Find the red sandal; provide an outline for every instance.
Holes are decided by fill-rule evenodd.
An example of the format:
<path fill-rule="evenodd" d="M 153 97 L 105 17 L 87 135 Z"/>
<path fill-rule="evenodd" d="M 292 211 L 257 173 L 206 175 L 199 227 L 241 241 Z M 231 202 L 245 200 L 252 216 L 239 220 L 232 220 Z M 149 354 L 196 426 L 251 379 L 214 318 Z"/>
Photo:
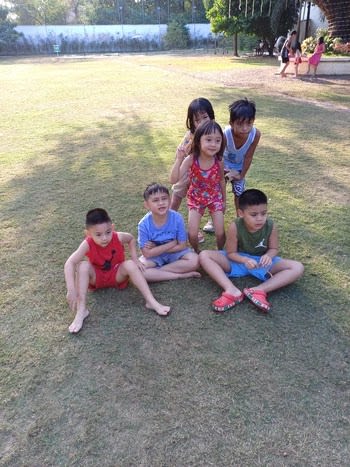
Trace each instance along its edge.
<path fill-rule="evenodd" d="M 267 293 L 262 290 L 256 289 L 258 290 L 247 288 L 246 287 L 243 291 L 244 295 L 257 307 L 261 310 L 266 313 L 271 310 L 271 305 L 267 300 Z"/>
<path fill-rule="evenodd" d="M 223 292 L 221 296 L 214 301 L 212 303 L 212 307 L 214 311 L 219 312 L 224 312 L 232 308 L 237 304 L 241 303 L 244 299 L 244 296 L 242 292 L 242 294 L 238 296 L 234 296 L 226 292 Z"/>

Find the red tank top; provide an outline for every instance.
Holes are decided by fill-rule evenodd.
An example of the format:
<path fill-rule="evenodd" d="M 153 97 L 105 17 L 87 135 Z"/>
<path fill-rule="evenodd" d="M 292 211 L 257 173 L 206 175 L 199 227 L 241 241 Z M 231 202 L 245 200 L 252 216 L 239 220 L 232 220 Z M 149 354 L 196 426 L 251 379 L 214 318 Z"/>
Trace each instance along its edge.
<path fill-rule="evenodd" d="M 89 246 L 89 250 L 86 255 L 92 265 L 96 268 L 104 271 L 108 271 L 116 265 L 122 263 L 125 259 L 124 247 L 120 241 L 116 232 L 113 232 L 111 241 L 106 247 L 102 247 L 96 244 L 92 238 L 88 236 L 86 240 Z"/>

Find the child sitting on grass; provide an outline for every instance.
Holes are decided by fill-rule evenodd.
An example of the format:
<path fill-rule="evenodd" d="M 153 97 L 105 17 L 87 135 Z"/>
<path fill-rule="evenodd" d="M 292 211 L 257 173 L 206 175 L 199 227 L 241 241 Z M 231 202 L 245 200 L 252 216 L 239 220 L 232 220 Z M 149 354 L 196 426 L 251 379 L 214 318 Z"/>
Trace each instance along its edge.
<path fill-rule="evenodd" d="M 223 291 L 221 296 L 212 303 L 213 311 L 224 312 L 242 302 L 245 296 L 257 307 L 264 312 L 268 312 L 272 306 L 267 300 L 266 294 L 296 281 L 303 273 L 304 267 L 300 262 L 288 259 L 284 259 L 278 256 L 278 239 L 277 230 L 272 220 L 267 217 L 267 196 L 262 192 L 255 189 L 250 189 L 243 192 L 239 198 L 238 217 L 229 227 L 227 234 L 226 250 L 220 251 L 203 250 L 200 254 L 200 264 L 210 277 L 222 287 Z M 248 275 L 254 276 L 263 282 L 255 287 L 243 289 L 243 293 L 231 283 L 230 277 L 242 277 Z"/>
<path fill-rule="evenodd" d="M 187 246 L 187 235 L 184 220 L 181 214 L 176 211 L 169 209 L 170 205 L 170 199 L 169 190 L 163 185 L 156 183 L 152 183 L 146 187 L 144 194 L 144 207 L 150 211 L 141 219 L 138 225 L 138 241 L 142 254 L 140 260 L 143 264 L 145 268 L 144 273 L 146 280 L 151 282 L 185 278 L 192 277 L 200 277 L 200 273 L 196 271 L 199 266 L 199 262 L 198 255 L 192 251 Z"/>
<path fill-rule="evenodd" d="M 137 258 L 136 245 L 135 239 L 131 234 L 123 232 L 115 232 L 114 227 L 108 214 L 104 209 L 97 208 L 89 211 L 86 216 L 86 237 L 75 252 L 69 257 L 65 264 L 64 269 L 67 291 L 67 300 L 72 311 L 76 311 L 75 317 L 69 328 L 70 333 L 78 333 L 83 325 L 83 321 L 89 314 L 86 304 L 86 298 L 88 289 L 92 290 L 112 287 L 118 289 L 126 288 L 130 279 L 139 290 L 145 299 L 147 308 L 152 309 L 161 316 L 168 316 L 171 307 L 160 304 L 154 297 L 142 272 L 144 268 Z M 124 247 L 127 243 L 132 260 L 125 260 Z"/>

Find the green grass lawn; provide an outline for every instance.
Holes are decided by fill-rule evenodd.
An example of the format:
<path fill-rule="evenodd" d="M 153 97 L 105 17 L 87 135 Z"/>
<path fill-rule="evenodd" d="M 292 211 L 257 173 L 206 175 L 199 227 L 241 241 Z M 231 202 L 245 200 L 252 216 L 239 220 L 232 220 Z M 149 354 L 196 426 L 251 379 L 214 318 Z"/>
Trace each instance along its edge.
<path fill-rule="evenodd" d="M 232 466 L 347 465 L 350 454 L 349 439 L 349 254 L 350 156 L 349 151 L 350 101 L 347 87 L 325 79 L 316 83 L 273 80 L 261 88 L 250 82 L 252 75 L 271 65 L 269 61 L 234 60 L 227 56 L 158 54 L 75 58 L 8 59 L 0 61 L 2 118 L 0 122 L 1 239 L 1 342 L 0 353 L 1 375 L 0 464 L 8 466 Z M 268 317 L 258 313 L 247 301 L 221 317 L 210 312 L 210 303 L 220 290 L 208 277 L 151 285 L 157 299 L 172 306 L 173 313 L 165 320 L 145 310 L 141 296 L 131 287 L 121 293 L 111 290 L 99 291 L 89 297 L 90 316 L 79 336 L 70 336 L 66 330 L 73 317 L 66 304 L 63 263 L 83 238 L 85 212 L 94 207 L 106 207 L 118 229 L 136 234 L 137 224 L 144 213 L 141 193 L 152 180 L 167 184 L 175 149 L 184 133 L 188 102 L 201 95 L 212 101 L 218 122 L 226 125 L 230 102 L 244 96 L 256 100 L 256 125 L 263 133 L 248 178 L 248 186 L 264 190 L 269 196 L 270 212 L 280 231 L 281 255 L 299 260 L 305 264 L 305 275 L 300 281 L 271 295 L 272 310 Z M 225 225 L 235 216 L 231 194 Z M 214 237 L 207 234 L 205 248 L 214 248 Z M 253 284 L 253 279 L 240 280 L 238 287 Z M 247 72 L 246 82 L 237 79 Z M 180 211 L 186 216 L 185 202 Z"/>

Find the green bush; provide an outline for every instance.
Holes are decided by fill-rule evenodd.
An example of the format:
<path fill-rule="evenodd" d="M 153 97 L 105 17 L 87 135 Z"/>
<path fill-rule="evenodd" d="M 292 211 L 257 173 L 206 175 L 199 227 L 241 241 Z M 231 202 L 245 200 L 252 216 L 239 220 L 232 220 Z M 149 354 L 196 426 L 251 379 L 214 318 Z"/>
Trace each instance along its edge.
<path fill-rule="evenodd" d="M 303 53 L 313 53 L 316 46 L 318 38 L 322 36 L 324 38 L 324 42 L 326 47 L 326 53 L 336 53 L 337 45 L 341 42 L 341 38 L 334 38 L 330 36 L 327 29 L 318 28 L 316 32 L 316 37 L 309 37 L 304 40 L 302 44 L 302 49 Z"/>
<path fill-rule="evenodd" d="M 164 44 L 166 49 L 171 49 L 175 48 L 180 49 L 184 49 L 188 47 L 190 43 L 190 37 L 189 33 L 185 20 L 181 17 L 177 17 L 170 22 L 167 29 L 167 32 L 164 37 Z"/>

